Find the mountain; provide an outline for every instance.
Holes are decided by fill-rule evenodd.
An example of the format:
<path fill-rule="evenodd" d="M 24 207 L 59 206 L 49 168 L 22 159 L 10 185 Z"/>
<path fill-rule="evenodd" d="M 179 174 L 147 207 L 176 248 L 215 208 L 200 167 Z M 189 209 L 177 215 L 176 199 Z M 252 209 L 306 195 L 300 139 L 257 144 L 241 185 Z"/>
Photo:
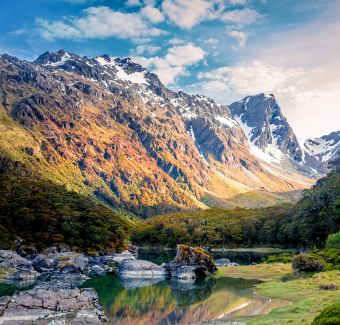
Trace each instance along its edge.
<path fill-rule="evenodd" d="M 130 59 L 113 58 L 106 55 L 95 58 L 80 57 L 61 50 L 55 53 L 46 52 L 31 63 L 5 54 L 0 56 L 1 105 L 0 110 L 0 157 L 5 169 L 19 161 L 38 171 L 43 179 L 76 191 L 115 209 L 118 214 L 132 214 L 144 217 L 182 210 L 194 210 L 211 206 L 218 206 L 223 208 L 268 206 L 273 204 L 296 200 L 302 190 L 314 184 L 319 175 L 308 162 L 312 159 L 317 159 L 308 148 L 302 148 L 272 95 L 249 96 L 228 106 L 221 105 L 202 95 L 190 95 L 181 91 L 177 93 L 165 87 L 158 77 Z"/>
<path fill-rule="evenodd" d="M 304 157 L 308 164 L 313 167 L 314 171 L 321 173 L 328 173 L 328 161 L 332 159 L 336 158 L 340 150 L 340 131 L 337 132 L 332 132 L 328 135 L 325 135 L 319 138 L 315 138 L 307 139 L 301 146 L 303 151 Z"/>

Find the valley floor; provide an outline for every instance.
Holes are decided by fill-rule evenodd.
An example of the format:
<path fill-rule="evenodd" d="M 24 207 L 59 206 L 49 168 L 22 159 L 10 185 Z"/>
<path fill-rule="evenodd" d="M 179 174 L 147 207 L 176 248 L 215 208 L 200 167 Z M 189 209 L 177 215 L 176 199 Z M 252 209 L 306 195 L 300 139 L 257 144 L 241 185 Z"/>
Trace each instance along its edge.
<path fill-rule="evenodd" d="M 256 279 L 264 281 L 264 282 L 256 286 L 256 294 L 260 296 L 275 299 L 287 300 L 293 303 L 283 308 L 272 310 L 268 315 L 256 316 L 252 317 L 248 316 L 238 317 L 232 321 L 245 322 L 249 325 L 278 324 L 311 324 L 315 316 L 319 314 L 325 307 L 340 301 L 339 289 L 340 283 L 339 270 L 314 273 L 294 273 L 290 264 L 274 263 L 272 264 L 262 264 L 254 266 L 224 267 L 220 267 L 215 276 L 220 277 L 227 277 L 251 279 Z M 334 290 L 325 290 L 324 287 L 332 283 L 338 288 Z"/>

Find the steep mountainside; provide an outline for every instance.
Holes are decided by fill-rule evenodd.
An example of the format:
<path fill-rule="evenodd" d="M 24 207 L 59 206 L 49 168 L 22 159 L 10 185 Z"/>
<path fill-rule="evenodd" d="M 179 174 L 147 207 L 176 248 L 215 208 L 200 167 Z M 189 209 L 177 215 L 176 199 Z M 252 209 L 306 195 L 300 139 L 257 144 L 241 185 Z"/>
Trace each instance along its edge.
<path fill-rule="evenodd" d="M 258 207 L 296 199 L 300 190 L 312 185 L 317 177 L 311 169 L 302 163 L 303 155 L 295 136 L 272 96 L 261 95 L 250 97 L 229 107 L 215 103 L 212 99 L 200 95 L 192 96 L 182 92 L 176 93 L 164 87 L 157 76 L 129 59 L 112 58 L 106 55 L 92 59 L 60 51 L 55 53 L 46 52 L 33 62 L 22 61 L 8 55 L 0 55 L 0 83 L 1 87 L 0 126 L 0 155 L 15 161 L 21 161 L 40 171 L 43 178 L 90 196 L 116 209 L 124 209 L 144 217 L 167 212 L 216 206 L 231 208 L 237 206 Z M 290 164 L 275 163 L 275 159 L 286 159 Z M 274 156 L 273 161 L 265 159 L 270 154 Z M 263 154 L 267 147 L 271 152 Z"/>
<path fill-rule="evenodd" d="M 294 171 L 301 174 L 324 174 L 328 172 L 328 161 L 336 156 L 340 148 L 340 132 L 333 132 L 329 135 L 314 139 L 308 139 L 303 144 L 295 135 L 287 120 L 282 114 L 281 110 L 272 94 L 260 94 L 255 96 L 247 96 L 242 100 L 231 104 L 229 107 L 239 125 L 244 131 L 249 143 L 251 153 L 260 159 L 279 168 Z"/>
<path fill-rule="evenodd" d="M 317 171 L 321 173 L 327 173 L 328 169 L 328 161 L 337 157 L 337 155 L 340 151 L 340 131 L 336 132 L 332 132 L 328 135 L 325 135 L 319 138 L 307 139 L 302 145 L 303 153 L 305 156 L 305 160 Z"/>

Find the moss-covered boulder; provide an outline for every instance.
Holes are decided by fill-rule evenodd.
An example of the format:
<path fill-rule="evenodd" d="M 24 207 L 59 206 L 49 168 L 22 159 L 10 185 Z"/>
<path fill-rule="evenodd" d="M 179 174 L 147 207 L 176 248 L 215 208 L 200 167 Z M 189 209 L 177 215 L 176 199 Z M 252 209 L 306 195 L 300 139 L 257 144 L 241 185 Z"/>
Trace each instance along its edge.
<path fill-rule="evenodd" d="M 177 253 L 175 259 L 168 264 L 168 269 L 172 277 L 179 278 L 185 278 L 206 277 L 209 272 L 213 272 L 218 271 L 214 261 L 213 257 L 202 248 L 195 248 L 183 245 L 177 245 Z"/>

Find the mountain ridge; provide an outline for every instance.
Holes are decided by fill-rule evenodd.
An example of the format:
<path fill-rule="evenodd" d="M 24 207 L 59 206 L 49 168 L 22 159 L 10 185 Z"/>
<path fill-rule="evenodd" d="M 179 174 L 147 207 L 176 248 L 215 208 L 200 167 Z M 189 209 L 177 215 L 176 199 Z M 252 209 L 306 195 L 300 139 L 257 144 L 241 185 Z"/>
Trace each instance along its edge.
<path fill-rule="evenodd" d="M 297 193 L 313 184 L 318 175 L 301 163 L 296 137 L 280 111 L 281 123 L 287 133 L 280 134 L 281 153 L 290 165 L 268 163 L 251 152 L 253 145 L 236 119 L 237 108 L 215 103 L 212 99 L 201 95 L 189 95 L 183 92 L 175 92 L 165 87 L 158 77 L 130 59 L 112 58 L 106 55 L 91 59 L 60 51 L 54 53 L 46 52 L 32 62 L 23 61 L 7 55 L 0 55 L 2 98 L 1 127 L 5 130 L 0 145 L 0 154 L 24 161 L 44 170 L 46 177 L 84 193 L 113 207 L 122 207 L 138 215 L 146 216 L 186 209 L 204 208 L 215 205 L 224 207 L 269 205 L 287 201 L 287 197 L 279 193 Z M 267 137 L 261 134 L 257 142 L 263 150 L 273 136 L 270 123 L 266 127 Z M 257 126 L 256 137 L 261 127 Z M 253 198 L 250 203 L 245 197 Z M 252 103 L 253 99 L 249 99 L 248 106 Z M 9 133 L 14 138 L 9 140 Z"/>

